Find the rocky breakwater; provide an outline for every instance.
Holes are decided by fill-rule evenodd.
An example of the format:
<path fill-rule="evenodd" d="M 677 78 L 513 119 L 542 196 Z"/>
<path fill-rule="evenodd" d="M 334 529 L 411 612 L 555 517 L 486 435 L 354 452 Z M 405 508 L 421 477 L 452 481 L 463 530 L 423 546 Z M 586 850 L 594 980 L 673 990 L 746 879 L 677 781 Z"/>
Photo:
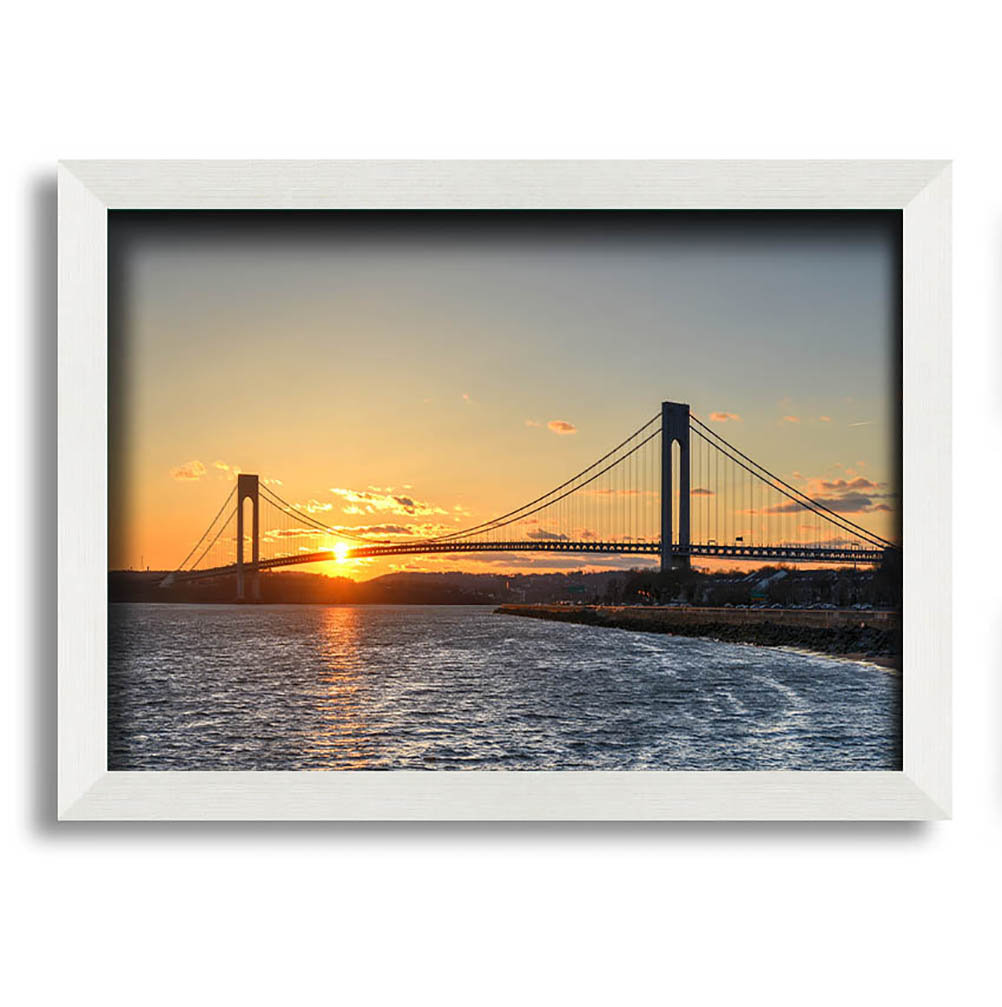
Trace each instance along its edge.
<path fill-rule="evenodd" d="M 901 618 L 899 613 L 882 611 L 861 611 L 846 609 L 743 609 L 679 606 L 531 605 L 505 604 L 494 610 L 500 614 L 638 631 L 711 638 L 725 641 L 795 648 L 860 659 L 876 660 L 885 665 L 897 665 L 901 651 Z"/>

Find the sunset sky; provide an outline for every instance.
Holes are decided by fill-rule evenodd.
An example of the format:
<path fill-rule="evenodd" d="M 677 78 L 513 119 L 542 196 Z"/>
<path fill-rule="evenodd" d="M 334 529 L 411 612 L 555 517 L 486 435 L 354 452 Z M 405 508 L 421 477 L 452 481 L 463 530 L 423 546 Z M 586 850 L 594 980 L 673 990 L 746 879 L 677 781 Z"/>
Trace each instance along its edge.
<path fill-rule="evenodd" d="M 110 567 L 172 569 L 181 561 L 231 490 L 234 470 L 260 473 L 290 502 L 330 504 L 323 520 L 352 526 L 384 522 L 444 528 L 479 523 L 541 494 L 586 466 L 656 413 L 663 399 L 689 402 L 694 412 L 758 461 L 802 488 L 853 498 L 847 514 L 882 535 L 893 537 L 897 519 L 898 214 L 342 213 L 113 213 L 110 225 Z M 396 570 L 536 571 L 636 564 L 636 559 L 520 555 L 409 558 L 325 565 L 324 572 L 368 577 Z"/>

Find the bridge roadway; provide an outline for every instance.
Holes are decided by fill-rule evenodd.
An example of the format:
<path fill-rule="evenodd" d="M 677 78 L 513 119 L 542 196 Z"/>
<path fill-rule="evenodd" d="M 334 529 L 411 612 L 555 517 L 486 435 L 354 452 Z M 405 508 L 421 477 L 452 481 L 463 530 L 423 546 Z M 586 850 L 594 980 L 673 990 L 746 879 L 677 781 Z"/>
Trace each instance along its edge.
<path fill-rule="evenodd" d="M 602 542 L 594 541 L 536 540 L 501 542 L 462 541 L 444 542 L 417 542 L 354 547 L 343 554 L 345 559 L 399 555 L 448 554 L 479 552 L 553 552 L 660 555 L 660 542 Z M 825 547 L 736 545 L 710 543 L 672 547 L 672 556 L 711 557 L 744 560 L 771 560 L 779 562 L 806 563 L 810 562 L 881 563 L 885 554 L 884 549 L 832 548 Z M 256 565 L 250 562 L 243 563 L 245 573 L 287 566 L 332 561 L 332 549 L 259 560 Z M 237 572 L 236 563 L 198 571 L 180 571 L 171 576 L 175 582 L 231 575 Z"/>

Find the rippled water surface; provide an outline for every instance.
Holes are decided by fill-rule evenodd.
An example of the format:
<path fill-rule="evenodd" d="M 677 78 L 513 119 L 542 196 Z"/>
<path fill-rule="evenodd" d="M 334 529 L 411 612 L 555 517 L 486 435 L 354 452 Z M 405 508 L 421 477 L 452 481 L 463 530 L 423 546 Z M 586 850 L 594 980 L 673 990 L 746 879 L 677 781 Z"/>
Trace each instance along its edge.
<path fill-rule="evenodd" d="M 109 606 L 109 768 L 122 770 L 299 769 L 900 769 L 900 676 L 873 666 L 773 649 L 495 615 L 490 607 L 201 606 L 118 604 Z"/>

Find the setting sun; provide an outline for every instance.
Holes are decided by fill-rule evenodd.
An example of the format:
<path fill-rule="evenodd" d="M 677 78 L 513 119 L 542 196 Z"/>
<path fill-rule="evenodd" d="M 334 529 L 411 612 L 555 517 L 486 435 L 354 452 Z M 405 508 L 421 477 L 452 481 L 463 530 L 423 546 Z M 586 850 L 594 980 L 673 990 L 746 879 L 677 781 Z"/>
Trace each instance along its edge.
<path fill-rule="evenodd" d="M 350 551 L 350 547 L 345 541 L 338 541 L 331 551 L 334 555 L 335 561 L 339 563 L 344 563 L 348 559 L 348 555 Z"/>

